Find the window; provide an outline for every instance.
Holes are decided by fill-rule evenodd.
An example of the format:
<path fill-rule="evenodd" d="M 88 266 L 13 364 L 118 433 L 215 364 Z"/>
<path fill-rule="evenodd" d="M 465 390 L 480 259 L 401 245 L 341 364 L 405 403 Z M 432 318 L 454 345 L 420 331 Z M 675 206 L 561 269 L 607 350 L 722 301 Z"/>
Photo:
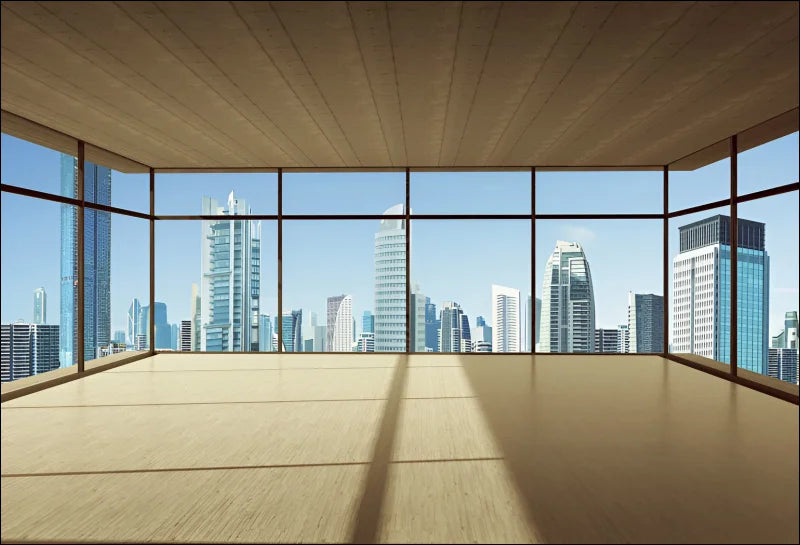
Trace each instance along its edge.
<path fill-rule="evenodd" d="M 798 164 L 799 160 L 798 151 L 800 144 L 797 130 L 795 132 L 740 153 L 738 157 L 738 178 L 737 182 L 738 194 L 742 195 L 787 184 L 798 182 Z"/>
<path fill-rule="evenodd" d="M 670 166 L 669 175 L 669 211 L 671 212 L 730 198 L 730 158 L 726 157 L 710 164 L 697 168 L 693 165 L 677 168 Z M 718 147 L 727 149 L 728 144 L 726 140 Z M 691 168 L 694 170 L 685 170 L 681 168 Z"/>
<path fill-rule="evenodd" d="M 554 171 L 536 169 L 536 214 L 599 214 L 648 213 L 661 214 L 663 210 L 663 170 L 637 171 Z"/>
<path fill-rule="evenodd" d="M 529 168 L 521 171 L 477 172 L 424 172 L 412 171 L 410 175 L 410 201 L 412 214 L 530 214 L 531 190 L 531 176 Z"/>
<path fill-rule="evenodd" d="M 236 214 L 277 215 L 277 173 L 157 173 L 155 180 L 155 215 L 215 215 L 219 206 L 225 208 L 232 198 L 235 202 Z"/>
<path fill-rule="evenodd" d="M 316 214 L 321 215 L 344 214 L 382 214 L 395 204 L 405 202 L 405 171 L 383 172 L 348 172 L 334 173 L 284 172 L 282 180 L 283 186 L 283 214 Z"/>

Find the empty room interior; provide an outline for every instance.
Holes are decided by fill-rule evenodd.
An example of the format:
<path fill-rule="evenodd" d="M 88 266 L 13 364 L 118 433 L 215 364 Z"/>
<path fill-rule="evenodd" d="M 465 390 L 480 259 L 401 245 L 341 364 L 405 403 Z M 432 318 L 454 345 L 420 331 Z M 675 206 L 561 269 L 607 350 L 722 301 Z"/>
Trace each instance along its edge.
<path fill-rule="evenodd" d="M 800 190 L 798 2 L 141 2 L 3 1 L 0 9 L 2 166 L 0 357 L 2 381 L 0 538 L 7 543 L 330 543 L 614 543 L 798 543 L 798 326 Z"/>

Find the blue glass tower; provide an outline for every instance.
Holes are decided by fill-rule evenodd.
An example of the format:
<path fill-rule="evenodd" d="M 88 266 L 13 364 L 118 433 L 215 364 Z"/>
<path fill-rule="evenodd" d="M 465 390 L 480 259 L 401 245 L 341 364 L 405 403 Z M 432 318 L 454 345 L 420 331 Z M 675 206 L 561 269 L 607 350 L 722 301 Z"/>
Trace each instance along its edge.
<path fill-rule="evenodd" d="M 95 359 L 99 346 L 105 346 L 111 341 L 110 312 L 110 257 L 111 213 L 86 208 L 84 212 L 84 360 Z M 77 363 L 75 350 L 77 337 L 77 323 L 75 316 L 78 295 L 77 240 L 77 211 L 74 206 L 63 204 L 61 208 L 61 265 L 60 344 L 59 359 L 62 368 Z M 98 204 L 111 205 L 111 172 L 109 168 L 85 162 L 84 183 L 84 199 Z M 78 198 L 78 170 L 77 157 L 61 154 L 61 193 L 65 196 Z"/>
<path fill-rule="evenodd" d="M 366 310 L 368 311 L 364 311 L 362 319 L 362 333 L 374 333 L 375 322 L 373 312 Z"/>

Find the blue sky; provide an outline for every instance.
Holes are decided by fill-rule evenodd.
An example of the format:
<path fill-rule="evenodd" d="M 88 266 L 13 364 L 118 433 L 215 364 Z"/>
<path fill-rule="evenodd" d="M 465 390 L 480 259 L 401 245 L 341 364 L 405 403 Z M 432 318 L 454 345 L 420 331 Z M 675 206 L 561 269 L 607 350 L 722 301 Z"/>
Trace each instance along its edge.
<path fill-rule="evenodd" d="M 473 324 L 477 315 L 490 319 L 491 283 L 504 284 L 530 293 L 530 222 L 523 220 L 418 220 L 412 223 L 412 280 L 438 305 L 449 299 L 461 304 Z M 558 239 L 582 243 L 593 274 L 598 327 L 612 327 L 625 321 L 627 291 L 662 294 L 661 220 L 539 220 L 536 227 L 536 295 L 541 293 L 541 270 Z M 284 221 L 284 309 L 299 308 L 315 311 L 323 322 L 327 297 L 344 293 L 352 294 L 358 329 L 362 312 L 373 306 L 373 249 L 378 220 L 356 220 L 344 222 Z M 2 322 L 32 318 L 33 289 L 44 285 L 48 295 L 48 322 L 57 324 L 59 303 L 60 204 L 3 193 L 2 198 Z M 658 213 L 662 210 L 661 172 L 537 172 L 537 213 Z M 421 214 L 452 213 L 527 214 L 530 206 L 529 172 L 477 173 L 412 172 L 411 185 L 412 212 Z M 404 200 L 404 172 L 375 173 L 284 174 L 284 214 L 341 213 L 378 214 Z M 740 217 L 765 222 L 771 263 L 771 334 L 781 327 L 784 311 L 798 309 L 798 195 L 794 193 L 740 205 Z M 173 174 L 156 176 L 156 214 L 200 214 L 202 195 L 209 195 L 224 203 L 230 190 L 247 201 L 254 214 L 274 214 L 277 210 L 277 174 Z M 189 318 L 191 283 L 200 281 L 201 221 L 163 221 L 156 224 L 156 299 L 167 303 L 170 323 Z M 133 297 L 148 300 L 147 221 L 115 215 L 112 219 L 112 330 L 124 328 L 127 307 Z M 798 139 L 796 133 L 739 155 L 740 194 L 798 181 Z M 60 154 L 2 134 L 2 182 L 57 193 L 60 189 Z M 691 172 L 670 173 L 670 210 L 728 197 L 728 159 Z M 262 311 L 274 316 L 277 310 L 276 222 L 262 221 Z M 148 206 L 148 175 L 112 173 L 112 204 L 145 212 Z M 715 212 L 670 220 L 670 259 L 675 255 L 677 227 Z"/>

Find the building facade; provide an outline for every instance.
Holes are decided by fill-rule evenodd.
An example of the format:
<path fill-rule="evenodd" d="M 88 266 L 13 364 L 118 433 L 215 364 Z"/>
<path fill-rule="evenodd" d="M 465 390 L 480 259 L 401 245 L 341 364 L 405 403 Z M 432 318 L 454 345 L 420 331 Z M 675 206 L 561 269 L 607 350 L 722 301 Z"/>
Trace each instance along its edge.
<path fill-rule="evenodd" d="M 493 322 L 492 333 L 492 348 L 494 352 L 520 352 L 524 350 L 522 304 L 520 291 L 513 288 L 497 285 L 491 285 L 492 318 Z"/>
<path fill-rule="evenodd" d="M 470 329 L 467 316 L 463 311 L 458 303 L 447 301 L 442 304 L 440 315 L 441 326 L 438 335 L 438 352 L 472 352 L 472 347 Z"/>
<path fill-rule="evenodd" d="M 430 298 L 426 296 L 425 311 L 425 345 L 426 351 L 430 351 L 434 352 L 438 350 L 438 331 L 441 325 L 437 312 L 436 305 L 430 302 Z"/>
<path fill-rule="evenodd" d="M 273 349 L 273 344 L 272 340 L 273 336 L 272 321 L 270 315 L 265 314 L 261 314 L 259 320 L 259 351 L 264 352 L 271 352 Z"/>
<path fill-rule="evenodd" d="M 405 219 L 380 219 L 380 229 L 375 235 L 374 258 L 375 282 L 375 352 L 406 352 L 406 236 Z M 386 210 L 383 215 L 404 215 L 404 205 L 398 204 Z"/>
<path fill-rule="evenodd" d="M 60 353 L 59 346 L 60 326 L 56 325 L 35 324 L 20 322 L 0 325 L 0 379 L 3 383 L 51 371 L 60 367 Z"/>
<path fill-rule="evenodd" d="M 347 352 L 352 351 L 353 335 L 352 295 L 342 295 L 327 298 L 327 340 L 326 345 L 331 352 Z M 312 344 L 313 338 L 314 331 L 312 331 Z"/>
<path fill-rule="evenodd" d="M 45 289 L 41 287 L 34 290 L 33 317 L 33 323 L 39 325 L 46 324 L 46 316 L 47 298 Z"/>
<path fill-rule="evenodd" d="M 595 326 L 595 308 L 592 279 L 588 260 L 581 245 L 577 242 L 557 241 L 554 251 L 547 261 L 544 273 L 542 293 L 542 304 L 540 330 L 540 352 L 574 352 L 579 353 L 594 352 Z"/>
<path fill-rule="evenodd" d="M 716 215 L 679 228 L 680 246 L 679 254 L 673 259 L 673 304 L 672 351 L 678 353 L 692 353 L 726 363 L 730 363 L 730 295 L 731 227 L 730 216 Z M 737 361 L 740 368 L 763 374 L 768 373 L 769 257 L 765 248 L 765 224 L 740 218 L 738 222 L 738 334 Z"/>
<path fill-rule="evenodd" d="M 182 320 L 180 324 L 179 339 L 178 346 L 177 350 L 184 352 L 188 352 L 192 351 L 192 320 Z"/>
<path fill-rule="evenodd" d="M 629 291 L 628 298 L 628 329 L 630 337 L 630 353 L 662 353 L 664 345 L 664 321 L 663 317 L 664 309 L 663 296 L 651 294 L 635 294 Z"/>
<path fill-rule="evenodd" d="M 282 317 L 282 340 L 284 352 L 303 352 L 302 321 L 302 310 L 293 310 L 291 311 L 284 311 Z"/>
<path fill-rule="evenodd" d="M 768 352 L 768 366 L 767 375 L 774 378 L 793 384 L 798 384 L 798 348 L 770 348 Z"/>
<path fill-rule="evenodd" d="M 409 315 L 410 317 L 410 326 L 409 330 L 411 336 L 409 344 L 411 352 L 426 352 L 426 303 L 429 299 L 422 294 L 419 286 L 414 284 L 410 297 L 411 307 Z"/>
<path fill-rule="evenodd" d="M 221 219 L 203 220 L 201 313 L 201 350 L 229 352 L 240 351 L 258 351 L 259 338 L 260 260 L 261 221 L 232 219 L 237 215 L 250 214 L 251 210 L 244 199 L 237 199 L 231 191 L 225 207 L 219 207 L 217 201 L 210 197 L 203 196 L 202 211 L 203 215 L 219 215 Z"/>

